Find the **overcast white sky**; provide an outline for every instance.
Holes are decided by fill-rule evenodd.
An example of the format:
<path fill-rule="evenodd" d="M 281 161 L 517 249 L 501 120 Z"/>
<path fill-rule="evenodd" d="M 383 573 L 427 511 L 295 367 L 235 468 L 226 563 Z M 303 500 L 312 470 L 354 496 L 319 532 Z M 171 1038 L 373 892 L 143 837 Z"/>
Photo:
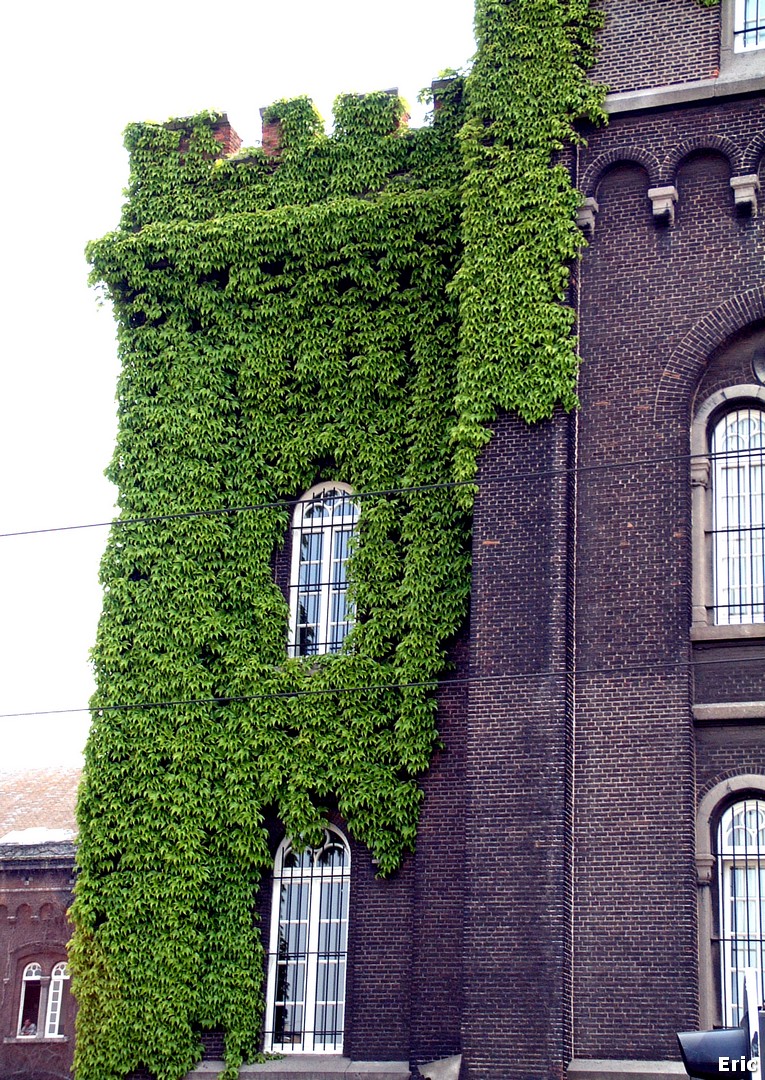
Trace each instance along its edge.
<path fill-rule="evenodd" d="M 110 310 L 100 309 L 87 285 L 84 243 L 116 227 L 128 171 L 121 131 L 133 120 L 162 120 L 207 109 L 222 109 L 248 146 L 260 137 L 259 108 L 280 98 L 309 93 L 326 118 L 337 93 L 397 87 L 413 106 L 413 122 L 422 122 L 415 95 L 445 67 L 463 68 L 474 50 L 471 0 L 300 0 L 200 3 L 177 0 L 134 0 L 129 4 L 27 0 L 5 6 L 0 21 L 0 83 L 6 122 L 0 146 L 0 189 L 3 257 L 0 263 L 0 533 L 109 520 L 115 495 L 103 476 L 114 439 L 117 360 Z M 0 539 L 0 769 L 78 763 L 87 732 L 87 714 L 10 718 L 8 714 L 84 707 L 93 688 L 88 658 L 100 607 L 98 565 L 106 537 L 105 528 Z"/>

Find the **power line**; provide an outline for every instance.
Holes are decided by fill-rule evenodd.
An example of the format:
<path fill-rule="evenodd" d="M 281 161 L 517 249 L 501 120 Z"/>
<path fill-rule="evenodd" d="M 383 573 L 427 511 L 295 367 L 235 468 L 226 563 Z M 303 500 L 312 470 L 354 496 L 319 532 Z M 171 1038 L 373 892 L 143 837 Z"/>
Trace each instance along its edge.
<path fill-rule="evenodd" d="M 610 676 L 641 672 L 654 675 L 666 671 L 671 674 L 673 670 L 700 668 L 732 663 L 765 662 L 765 656 L 750 656 L 736 659 L 698 660 L 659 662 L 648 661 L 639 664 L 608 667 L 549 669 L 540 671 L 504 672 L 481 676 L 471 675 L 461 677 L 396 683 L 374 684 L 350 687 L 323 687 L 314 689 L 277 691 L 257 694 L 163 700 L 154 702 L 93 706 L 0 714 L 0 720 L 106 712 L 145 711 L 159 709 L 205 705 L 224 707 L 230 704 L 261 700 L 273 700 L 339 694 L 363 694 L 406 689 L 427 688 L 439 690 L 453 686 L 459 687 L 490 682 L 594 676 Z"/>
<path fill-rule="evenodd" d="M 117 518 L 105 521 L 0 533 L 0 539 L 109 527 L 118 527 L 221 515 L 229 515 L 271 509 L 290 509 L 302 502 L 311 503 L 313 499 L 306 500 L 300 497 L 289 499 L 281 499 L 264 503 L 203 509 L 142 517 L 124 518 Z M 452 481 L 433 484 L 394 488 L 365 492 L 353 492 L 349 497 L 354 500 L 398 494 L 405 494 L 475 485 L 473 481 Z M 335 481 L 326 481 L 328 491 Z"/>
<path fill-rule="evenodd" d="M 289 499 L 281 499 L 263 503 L 202 509 L 139 517 L 119 518 L 103 521 L 11 531 L 0 534 L 0 539 L 94 529 L 156 523 L 176 520 L 238 514 L 273 509 L 291 509 L 304 500 L 301 496 Z M 724 454 L 695 453 L 582 465 L 511 475 L 503 480 L 504 484 L 528 482 L 581 475 L 589 473 L 692 461 L 696 459 L 711 460 L 732 456 Z M 389 488 L 366 492 L 352 492 L 353 500 L 385 496 L 464 487 L 480 488 L 481 484 L 474 479 L 465 481 L 447 481 L 432 484 Z M 334 482 L 328 479 L 327 486 Z"/>

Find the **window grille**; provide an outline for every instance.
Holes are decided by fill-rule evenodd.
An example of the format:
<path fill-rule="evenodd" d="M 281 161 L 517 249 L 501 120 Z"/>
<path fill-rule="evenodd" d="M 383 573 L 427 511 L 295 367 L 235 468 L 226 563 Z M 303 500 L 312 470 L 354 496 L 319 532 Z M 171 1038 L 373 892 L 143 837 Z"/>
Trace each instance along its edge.
<path fill-rule="evenodd" d="M 294 657 L 338 652 L 354 622 L 353 610 L 348 598 L 347 563 L 351 541 L 359 516 L 358 507 L 346 485 L 336 484 L 332 486 L 311 489 L 298 503 L 293 516 L 292 545 L 290 652 Z"/>
<path fill-rule="evenodd" d="M 765 622 L 765 510 L 763 496 L 763 480 L 765 473 L 765 412 L 755 408 L 741 408 L 724 415 L 713 429 L 711 447 L 713 466 L 713 547 L 715 622 L 723 625 Z"/>
<path fill-rule="evenodd" d="M 343 1043 L 350 874 L 350 852 L 342 836 L 335 830 L 327 829 L 323 847 L 297 852 L 287 840 L 280 846 L 275 863 L 268 973 L 265 1047 L 267 1051 L 306 1053 L 341 1053 Z"/>
<path fill-rule="evenodd" d="M 723 1026 L 738 1026 L 744 1014 L 744 971 L 748 966 L 756 970 L 760 1002 L 765 998 L 763 980 L 765 948 L 765 800 L 748 799 L 734 804 L 725 811 L 718 826 L 717 849 L 722 1005 Z"/>
<path fill-rule="evenodd" d="M 54 966 L 51 975 L 51 979 L 49 988 L 45 1029 L 46 1037 L 58 1036 L 60 1032 L 61 1006 L 65 981 L 69 979 L 68 965 L 64 963 L 59 963 Z"/>
<path fill-rule="evenodd" d="M 23 972 L 17 1032 L 18 1037 L 36 1037 L 41 993 L 41 984 L 42 972 L 41 965 L 35 961 L 26 965 Z"/>
<path fill-rule="evenodd" d="M 755 48 L 765 47 L 765 0 L 735 0 L 734 51 L 739 52 Z"/>

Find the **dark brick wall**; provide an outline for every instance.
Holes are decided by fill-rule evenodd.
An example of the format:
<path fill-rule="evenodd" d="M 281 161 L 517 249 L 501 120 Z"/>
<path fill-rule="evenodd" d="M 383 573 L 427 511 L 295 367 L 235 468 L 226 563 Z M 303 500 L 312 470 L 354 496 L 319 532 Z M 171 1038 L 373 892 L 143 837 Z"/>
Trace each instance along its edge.
<path fill-rule="evenodd" d="M 765 778 L 765 736 L 762 722 L 736 723 L 699 725 L 696 731 L 697 755 L 697 779 L 699 800 L 717 784 L 729 778 L 744 774 L 762 774 Z"/>
<path fill-rule="evenodd" d="M 600 55 L 592 76 L 597 80 L 608 85 L 611 91 L 627 91 L 714 77 L 719 66 L 720 7 L 703 8 L 694 0 L 623 0 L 617 4 L 604 2 L 600 5 L 606 12 L 605 26 L 600 35 Z"/>
<path fill-rule="evenodd" d="M 421 1063 L 460 1052 L 463 1002 L 463 976 L 466 820 L 463 796 L 465 777 L 466 705 L 467 689 L 463 683 L 442 688 L 439 695 L 438 729 L 443 745 L 423 782 L 424 801 L 414 862 L 411 993 L 411 1058 Z M 450 654 L 454 669 L 451 677 L 458 679 L 466 674 L 469 658 L 466 631 Z"/>
<path fill-rule="evenodd" d="M 752 367 L 755 354 L 765 349 L 765 325 L 760 324 L 743 333 L 733 344 L 711 359 L 700 381 L 695 401 L 695 408 L 700 407 L 711 396 L 718 391 L 727 387 L 746 384 L 758 384 Z M 754 232 L 750 221 L 749 228 Z"/>
<path fill-rule="evenodd" d="M 471 655 L 463 803 L 467 826 L 463 1045 L 468 1077 L 502 1080 L 517 1076 L 559 1076 L 568 1059 L 567 1028 L 570 949 L 566 849 L 569 820 L 566 648 L 568 461 L 568 419 L 560 417 L 530 429 L 510 416 L 500 419 L 482 459 L 474 524 L 474 572 L 471 611 Z"/>
<path fill-rule="evenodd" d="M 41 1035 L 33 1040 L 16 1041 L 23 969 L 31 962 L 40 962 L 43 976 L 49 976 L 54 965 L 66 959 L 66 945 L 71 935 L 71 927 L 66 918 L 66 912 L 72 898 L 73 868 L 73 849 L 67 843 L 58 851 L 52 851 L 50 845 L 39 849 L 5 846 L 0 851 L 0 1076 L 6 1080 L 68 1080 L 72 1061 L 74 1032 L 74 1000 L 69 991 L 69 983 L 65 983 L 60 1024 L 62 1040 L 44 1039 Z"/>
<path fill-rule="evenodd" d="M 713 755 L 706 736 L 696 743 L 690 709 L 690 487 L 688 476 L 691 406 L 710 351 L 694 365 L 683 360 L 696 325 L 726 301 L 738 318 L 720 319 L 719 347 L 731 326 L 747 327 L 747 303 L 736 298 L 765 281 L 761 221 L 737 217 L 728 178 L 745 170 L 747 149 L 763 127 L 763 102 L 745 101 L 613 118 L 608 128 L 593 134 L 580 162 L 583 187 L 600 202 L 594 239 L 584 256 L 580 276 L 580 336 L 583 361 L 580 384 L 576 637 L 577 644 L 574 883 L 574 1050 L 577 1057 L 676 1058 L 674 1031 L 697 1022 L 696 884 L 694 871 L 695 755 Z M 673 227 L 654 225 L 647 189 L 658 184 L 676 184 L 679 196 Z M 744 772 L 762 755 L 763 731 L 757 724 L 748 729 L 750 746 L 723 744 L 727 768 Z M 649 23 L 659 7 L 678 21 L 712 18 L 690 4 L 624 4 L 624 18 L 639 7 Z M 646 74 L 655 82 L 673 81 L 656 68 Z M 742 680 L 739 653 L 730 678 Z M 702 760 L 699 770 L 714 771 L 710 761 Z"/>

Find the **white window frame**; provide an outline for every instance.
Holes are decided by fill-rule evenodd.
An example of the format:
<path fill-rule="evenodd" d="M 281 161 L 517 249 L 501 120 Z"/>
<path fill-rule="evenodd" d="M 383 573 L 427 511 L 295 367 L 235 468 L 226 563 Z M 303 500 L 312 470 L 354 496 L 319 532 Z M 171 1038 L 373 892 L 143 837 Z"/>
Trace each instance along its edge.
<path fill-rule="evenodd" d="M 761 77 L 762 73 L 762 49 L 765 45 L 765 35 L 757 34 L 757 42 L 745 41 L 741 32 L 744 28 L 745 14 L 744 0 L 721 0 L 721 29 L 719 77 L 721 81 L 737 81 Z M 763 6 L 763 0 L 759 0 L 761 11 Z"/>
<path fill-rule="evenodd" d="M 745 968 L 752 968 L 756 971 L 760 1000 L 765 1000 L 765 985 L 763 981 L 765 950 L 765 799 L 750 797 L 731 803 L 721 816 L 717 831 L 717 844 L 721 997 L 723 1026 L 738 1026 L 743 1016 L 743 985 Z"/>
<path fill-rule="evenodd" d="M 60 1036 L 60 1029 L 62 1006 L 65 984 L 69 979 L 69 970 L 67 962 L 58 962 L 52 969 L 48 993 L 44 1034 L 45 1038 L 54 1038 Z"/>
<path fill-rule="evenodd" d="M 739 53 L 747 52 L 765 47 L 765 0 L 735 0 L 734 25 L 734 52 Z"/>
<path fill-rule="evenodd" d="M 338 482 L 327 482 L 310 488 L 296 504 L 292 519 L 291 542 L 289 656 L 321 655 L 340 651 L 344 640 L 353 625 L 353 610 L 348 606 L 347 594 L 348 586 L 346 569 L 349 543 L 357 526 L 359 509 L 349 485 Z M 310 621 L 302 600 L 304 596 L 311 596 L 315 605 L 314 619 Z M 320 549 L 316 559 L 305 559 L 304 540 Z M 316 640 L 307 642 L 303 637 L 304 629 L 315 628 Z M 335 617 L 341 604 L 345 618 L 339 620 Z M 345 548 L 342 557 L 338 558 L 338 547 Z"/>
<path fill-rule="evenodd" d="M 714 528 L 715 522 L 714 462 L 711 452 L 711 434 L 719 419 L 726 413 L 741 408 L 760 409 L 765 415 L 765 386 L 757 384 L 738 384 L 715 392 L 698 407 L 692 424 L 690 476 L 692 489 L 693 542 L 692 640 L 701 640 L 765 637 L 765 621 L 757 623 L 737 622 L 721 622 L 718 616 L 718 598 L 716 594 L 716 563 Z"/>
<path fill-rule="evenodd" d="M 266 1052 L 312 1054 L 343 1054 L 350 880 L 350 847 L 338 829 L 327 826 L 323 845 L 315 849 L 308 849 L 296 857 L 290 842 L 286 838 L 277 851 L 274 868 L 267 982 L 265 1048 Z M 299 1011 L 300 1020 L 289 1039 L 283 1037 L 276 1012 L 287 1008 Z M 332 1034 L 316 1026 L 322 1008 L 334 1013 Z M 341 866 L 327 865 L 323 861 L 329 852 L 342 852 Z M 285 947 L 290 936 L 297 946 L 290 954 Z M 290 994 L 289 971 L 297 985 Z M 334 948 L 321 948 L 322 940 L 334 944 Z M 326 997 L 321 997 L 322 982 Z"/>
<path fill-rule="evenodd" d="M 42 968 L 40 962 L 32 961 L 25 966 L 22 976 L 16 1034 L 16 1038 L 27 1039 L 34 1039 L 39 1037 L 39 1024 L 41 1009 L 42 989 Z M 31 1034 L 22 1034 L 22 1028 L 28 987 L 32 982 L 39 986 L 39 991 L 37 1016 L 35 1020 L 35 1032 Z"/>

